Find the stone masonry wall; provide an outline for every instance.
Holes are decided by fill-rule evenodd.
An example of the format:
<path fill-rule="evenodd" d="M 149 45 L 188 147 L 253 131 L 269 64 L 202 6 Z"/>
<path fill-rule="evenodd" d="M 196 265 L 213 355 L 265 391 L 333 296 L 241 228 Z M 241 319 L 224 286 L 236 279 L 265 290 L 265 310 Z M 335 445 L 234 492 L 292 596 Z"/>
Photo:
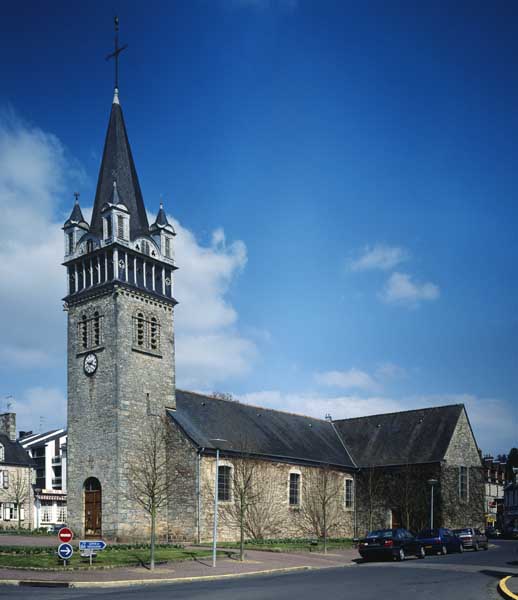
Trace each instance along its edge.
<path fill-rule="evenodd" d="M 264 538 L 315 537 L 315 533 L 308 527 L 304 514 L 305 507 L 310 501 L 304 496 L 310 493 L 306 483 L 311 476 L 311 471 L 319 468 L 300 465 L 292 465 L 278 462 L 260 461 L 260 487 L 267 492 L 258 509 L 257 518 L 263 520 Z M 215 457 L 203 456 L 201 460 L 201 478 L 202 506 L 200 522 L 202 542 L 212 540 L 214 508 Z M 352 508 L 345 508 L 344 485 L 344 478 L 352 478 L 352 475 L 337 471 L 331 472 L 340 481 L 340 492 L 337 501 L 339 506 L 338 521 L 329 533 L 330 537 L 352 537 L 354 528 L 354 512 Z M 220 502 L 218 513 L 218 539 L 222 541 L 234 541 L 239 539 L 239 526 L 226 508 L 229 503 Z M 301 477 L 301 492 L 300 507 L 289 506 L 289 477 L 291 472 L 299 473 Z M 235 466 L 235 459 L 223 456 L 220 460 L 220 465 Z"/>
<path fill-rule="evenodd" d="M 172 479 L 170 499 L 168 505 L 168 528 L 169 538 L 174 541 L 198 541 L 198 488 L 197 484 L 198 470 L 198 454 L 196 448 L 171 419 L 171 430 L 169 436 L 169 457 L 170 463 L 169 472 Z"/>
<path fill-rule="evenodd" d="M 135 458 L 135 450 L 140 435 L 147 423 L 164 415 L 166 406 L 174 406 L 174 348 L 172 307 L 144 294 L 120 289 L 69 307 L 68 314 L 68 506 L 69 524 L 78 535 L 84 535 L 84 482 L 89 477 L 95 477 L 100 481 L 102 490 L 102 535 L 108 538 L 137 539 L 145 535 L 149 525 L 148 517 L 129 497 L 127 474 L 128 461 Z M 160 355 L 134 350 L 134 314 L 143 310 L 148 318 L 157 317 L 160 323 Z M 83 352 L 79 346 L 77 324 L 83 313 L 90 315 L 97 310 L 102 316 L 102 339 L 99 348 Z M 98 366 L 96 373 L 88 378 L 83 371 L 84 356 L 92 350 L 98 356 Z M 159 528 L 162 532 L 166 527 L 165 510 L 159 521 Z"/>
<path fill-rule="evenodd" d="M 467 526 L 484 527 L 484 500 L 485 492 L 483 467 L 476 442 L 473 436 L 466 413 L 462 411 L 447 451 L 441 470 L 440 484 L 441 524 L 446 527 L 457 528 Z M 460 494 L 459 478 L 461 465 L 468 468 L 468 494 L 467 499 L 461 499 Z"/>

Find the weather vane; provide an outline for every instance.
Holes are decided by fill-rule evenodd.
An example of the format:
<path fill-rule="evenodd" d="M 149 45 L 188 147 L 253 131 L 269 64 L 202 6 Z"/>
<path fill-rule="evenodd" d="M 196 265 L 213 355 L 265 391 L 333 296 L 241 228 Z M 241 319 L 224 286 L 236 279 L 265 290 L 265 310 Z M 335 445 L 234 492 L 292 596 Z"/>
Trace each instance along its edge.
<path fill-rule="evenodd" d="M 115 16 L 114 21 L 115 31 L 115 35 L 114 52 L 110 54 L 106 57 L 106 60 L 111 60 L 109 59 L 114 58 L 115 64 L 115 88 L 117 89 L 119 88 L 118 77 L 118 61 L 120 53 L 127 48 L 127 44 L 119 48 L 119 38 L 118 34 L 119 30 L 119 21 L 118 16 Z"/>

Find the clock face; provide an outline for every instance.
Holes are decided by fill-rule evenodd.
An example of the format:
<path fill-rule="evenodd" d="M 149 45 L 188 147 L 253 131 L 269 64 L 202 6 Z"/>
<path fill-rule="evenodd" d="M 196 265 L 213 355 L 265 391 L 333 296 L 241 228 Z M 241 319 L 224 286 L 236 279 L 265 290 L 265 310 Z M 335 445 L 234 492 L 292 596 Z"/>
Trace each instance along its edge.
<path fill-rule="evenodd" d="M 93 375 L 97 369 L 98 364 L 98 360 L 96 355 L 92 353 L 85 355 L 84 364 L 84 370 L 85 374 L 89 375 Z"/>

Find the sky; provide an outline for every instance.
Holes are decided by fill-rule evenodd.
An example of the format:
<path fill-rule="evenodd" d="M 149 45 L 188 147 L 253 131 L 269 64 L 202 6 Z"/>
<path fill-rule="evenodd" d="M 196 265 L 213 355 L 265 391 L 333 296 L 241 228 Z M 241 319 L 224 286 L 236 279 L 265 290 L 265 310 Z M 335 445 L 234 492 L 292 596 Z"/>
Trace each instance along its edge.
<path fill-rule="evenodd" d="M 205 392 L 225 392 L 244 402 L 333 419 L 464 402 L 482 452 L 501 453 L 518 444 L 517 356 L 518 10 L 516 2 L 356 2 L 321 0 L 180 0 L 173 2 L 29 2 L 3 4 L 0 25 L 0 306 L 0 409 L 16 409 L 19 429 L 45 430 L 66 424 L 66 317 L 61 300 L 65 294 L 62 224 L 70 212 L 77 190 L 86 216 L 91 210 L 113 92 L 113 64 L 104 59 L 113 50 L 113 15 L 120 15 L 120 42 L 129 44 L 120 59 L 120 98 L 147 210 L 156 215 L 161 195 L 176 230 L 176 362 L 178 387 Z"/>

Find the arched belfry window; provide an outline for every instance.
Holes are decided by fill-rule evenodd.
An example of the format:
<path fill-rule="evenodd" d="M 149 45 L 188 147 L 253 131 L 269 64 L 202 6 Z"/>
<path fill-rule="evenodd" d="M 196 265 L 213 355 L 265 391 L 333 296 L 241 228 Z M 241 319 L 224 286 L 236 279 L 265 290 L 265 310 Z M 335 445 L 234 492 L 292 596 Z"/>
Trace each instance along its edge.
<path fill-rule="evenodd" d="M 93 314 L 89 316 L 85 313 L 82 314 L 78 323 L 78 343 L 79 351 L 82 352 L 100 347 L 102 345 L 103 337 L 103 329 L 102 325 L 103 321 L 103 317 L 97 310 Z"/>
<path fill-rule="evenodd" d="M 134 349 L 155 354 L 159 354 L 160 350 L 160 320 L 155 316 L 150 316 L 139 310 L 133 317 L 133 322 L 134 332 L 133 336 L 134 342 Z"/>
<path fill-rule="evenodd" d="M 145 328 L 146 324 L 145 319 L 143 313 L 138 313 L 136 321 L 136 342 L 138 347 L 144 348 L 145 344 Z"/>
<path fill-rule="evenodd" d="M 89 345 L 88 342 L 88 322 L 86 314 L 83 314 L 80 323 L 79 327 L 80 335 L 80 341 L 82 349 L 87 349 Z"/>
<path fill-rule="evenodd" d="M 93 328 L 94 346 L 99 346 L 101 342 L 100 316 L 98 311 L 97 310 L 94 314 L 93 323 Z"/>

